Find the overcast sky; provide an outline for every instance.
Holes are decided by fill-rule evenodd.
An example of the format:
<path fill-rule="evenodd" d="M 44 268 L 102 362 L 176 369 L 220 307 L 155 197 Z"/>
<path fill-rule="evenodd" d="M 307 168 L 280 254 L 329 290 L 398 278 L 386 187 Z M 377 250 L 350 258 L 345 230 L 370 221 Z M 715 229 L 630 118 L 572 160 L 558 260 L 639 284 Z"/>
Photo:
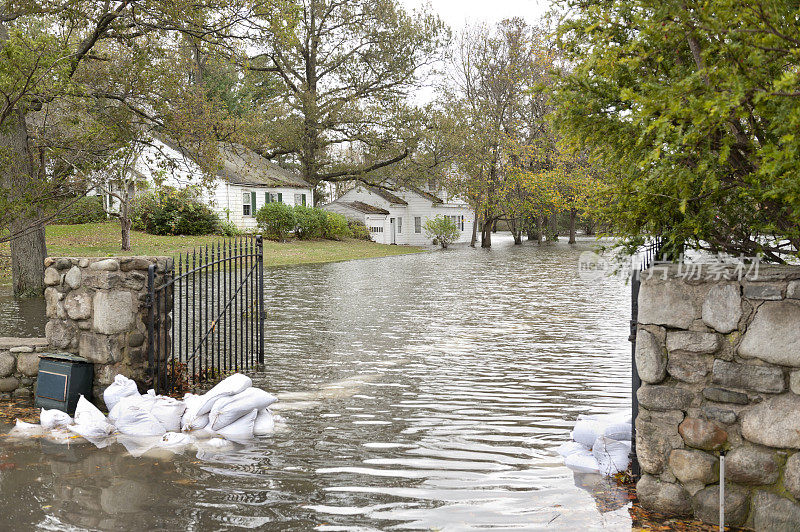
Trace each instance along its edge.
<path fill-rule="evenodd" d="M 538 20 L 547 10 L 550 4 L 549 0 L 400 0 L 410 9 L 429 3 L 434 11 L 438 13 L 445 23 L 455 30 L 460 29 L 467 21 L 471 24 L 481 22 L 493 23 L 506 18 L 519 16 L 531 22 Z"/>

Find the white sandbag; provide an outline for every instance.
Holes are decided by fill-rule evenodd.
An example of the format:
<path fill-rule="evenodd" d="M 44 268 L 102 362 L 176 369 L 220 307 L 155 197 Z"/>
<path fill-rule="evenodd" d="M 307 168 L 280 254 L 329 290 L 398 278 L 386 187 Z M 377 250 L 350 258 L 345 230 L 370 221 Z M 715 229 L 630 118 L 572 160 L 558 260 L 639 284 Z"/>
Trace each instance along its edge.
<path fill-rule="evenodd" d="M 95 425 L 106 424 L 107 422 L 105 415 L 95 406 L 81 395 L 80 396 L 76 408 L 74 418 L 75 424 L 84 425 Z"/>
<path fill-rule="evenodd" d="M 132 380 L 120 374 L 116 375 L 113 383 L 107 387 L 103 394 L 104 401 L 108 410 L 111 411 L 118 402 L 124 397 L 135 395 L 139 395 L 138 389 L 136 383 Z"/>
<path fill-rule="evenodd" d="M 9 433 L 10 436 L 21 437 L 35 437 L 43 435 L 46 431 L 41 425 L 30 423 L 17 419 L 16 420 L 15 425 Z"/>
<path fill-rule="evenodd" d="M 277 401 L 277 398 L 265 391 L 258 388 L 249 388 L 244 391 L 229 398 L 223 399 L 216 401 L 209 415 L 211 429 L 217 431 L 227 426 L 240 418 L 252 410 L 260 410 L 268 407 L 272 404 Z"/>
<path fill-rule="evenodd" d="M 630 423 L 613 423 L 606 426 L 601 435 L 606 438 L 623 441 L 630 441 L 632 438 L 632 428 Z"/>
<path fill-rule="evenodd" d="M 575 453 L 582 452 L 584 453 L 590 450 L 585 446 L 577 442 L 571 441 L 562 443 L 556 450 L 559 455 L 565 458 L 570 455 Z"/>
<path fill-rule="evenodd" d="M 85 423 L 71 425 L 66 428 L 92 442 L 105 440 L 115 430 L 114 426 L 103 421 L 98 423 Z"/>
<path fill-rule="evenodd" d="M 161 436 L 138 436 L 121 434 L 117 436 L 116 441 L 124 446 L 129 454 L 134 457 L 139 457 L 143 455 L 148 451 L 158 445 L 161 439 Z"/>
<path fill-rule="evenodd" d="M 207 429 L 209 424 L 209 414 L 205 414 L 196 418 L 182 429 L 184 432 L 197 431 Z"/>
<path fill-rule="evenodd" d="M 150 436 L 161 436 L 166 432 L 166 428 L 150 412 L 136 405 L 132 405 L 122 411 L 116 421 L 116 426 L 119 431 L 124 434 L 141 437 Z"/>
<path fill-rule="evenodd" d="M 45 410 L 47 409 L 41 409 L 40 418 L 40 423 L 43 428 L 49 430 L 61 427 L 67 427 L 73 423 L 73 419 L 65 412 L 55 409 Z"/>
<path fill-rule="evenodd" d="M 233 422 L 216 431 L 221 436 L 227 439 L 239 441 L 252 439 L 254 434 L 254 426 L 258 411 L 255 409 Z"/>
<path fill-rule="evenodd" d="M 169 431 L 165 433 L 157 445 L 159 448 L 166 449 L 176 454 L 182 452 L 194 443 L 194 439 L 190 436 L 182 433 Z"/>
<path fill-rule="evenodd" d="M 594 456 L 590 451 L 586 450 L 586 451 L 572 453 L 564 459 L 565 466 L 574 471 L 580 473 L 592 473 L 596 474 L 600 472 L 599 466 Z"/>
<path fill-rule="evenodd" d="M 152 398 L 146 395 L 141 395 L 138 394 L 122 397 L 113 408 L 109 411 L 108 418 L 111 423 L 115 423 L 123 411 L 131 407 L 135 406 L 149 411 L 149 407 L 153 400 Z"/>
<path fill-rule="evenodd" d="M 592 450 L 592 454 L 598 465 L 599 472 L 606 476 L 611 476 L 621 471 L 626 470 L 630 462 L 630 453 L 631 447 L 630 442 L 620 441 L 601 436 L 596 441 Z"/>
<path fill-rule="evenodd" d="M 155 396 L 155 397 L 149 409 L 150 412 L 168 431 L 177 432 L 181 430 L 181 423 L 182 417 L 186 409 L 185 403 L 173 398 L 165 396 Z"/>
<path fill-rule="evenodd" d="M 572 433 L 572 439 L 577 442 L 591 448 L 597 438 L 604 435 L 613 439 L 630 439 L 631 426 L 621 422 L 619 417 L 605 416 L 587 416 L 579 415 Z"/>
<path fill-rule="evenodd" d="M 236 373 L 223 380 L 202 396 L 202 400 L 199 405 L 194 416 L 200 416 L 210 412 L 216 399 L 220 397 L 235 395 L 240 393 L 252 386 L 252 382 L 250 378 L 242 374 Z"/>
<path fill-rule="evenodd" d="M 262 436 L 270 434 L 274 431 L 275 421 L 271 412 L 267 407 L 258 411 L 254 424 L 254 428 L 253 432 L 254 436 Z"/>
<path fill-rule="evenodd" d="M 192 430 L 191 425 L 196 418 L 197 411 L 204 401 L 201 396 L 190 393 L 186 393 L 183 398 L 183 401 L 186 407 L 181 420 L 181 430 L 186 431 Z"/>

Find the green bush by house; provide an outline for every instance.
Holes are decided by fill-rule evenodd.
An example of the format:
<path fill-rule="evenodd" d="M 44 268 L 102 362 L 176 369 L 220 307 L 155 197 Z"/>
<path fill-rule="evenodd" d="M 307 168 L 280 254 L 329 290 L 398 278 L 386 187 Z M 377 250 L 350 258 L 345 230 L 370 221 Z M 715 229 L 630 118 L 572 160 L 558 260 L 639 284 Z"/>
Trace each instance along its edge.
<path fill-rule="evenodd" d="M 295 227 L 296 222 L 294 210 L 289 206 L 280 202 L 271 202 L 266 204 L 257 211 L 256 216 L 256 220 L 259 228 L 265 233 L 268 238 L 275 240 L 285 240 L 288 235 Z"/>
<path fill-rule="evenodd" d="M 209 206 L 197 200 L 196 190 L 190 187 L 182 190 L 167 188 L 138 195 L 132 204 L 132 221 L 134 229 L 157 235 L 203 235 L 219 233 L 222 225 L 217 214 L 213 212 Z"/>
<path fill-rule="evenodd" d="M 424 229 L 427 237 L 433 239 L 445 249 L 453 242 L 458 239 L 460 232 L 457 225 L 449 216 L 437 215 L 436 217 L 427 219 L 424 224 Z"/>
<path fill-rule="evenodd" d="M 324 230 L 324 237 L 333 240 L 340 240 L 348 237 L 352 237 L 352 233 L 348 225 L 347 219 L 341 214 L 326 212 L 326 222 Z"/>
<path fill-rule="evenodd" d="M 354 239 L 367 240 L 372 241 L 371 236 L 369 230 L 366 225 L 362 222 L 353 220 L 348 221 L 348 225 Z"/>

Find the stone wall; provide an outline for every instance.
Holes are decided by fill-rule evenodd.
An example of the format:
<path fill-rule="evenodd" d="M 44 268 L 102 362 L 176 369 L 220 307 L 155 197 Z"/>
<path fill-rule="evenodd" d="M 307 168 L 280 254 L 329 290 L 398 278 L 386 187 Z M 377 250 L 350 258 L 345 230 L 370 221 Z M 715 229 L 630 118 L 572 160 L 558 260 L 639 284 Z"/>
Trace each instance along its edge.
<path fill-rule="evenodd" d="M 726 525 L 745 525 L 758 530 L 800 530 L 800 328 L 800 267 L 763 267 L 740 280 L 735 269 L 707 271 L 689 280 L 676 265 L 665 270 L 644 272 L 639 298 L 639 322 L 636 340 L 636 364 L 643 383 L 637 395 L 641 409 L 636 421 L 638 457 L 643 473 L 636 490 L 644 507 L 674 515 L 692 515 L 710 523 L 718 523 L 720 451 L 726 451 Z"/>
<path fill-rule="evenodd" d="M 0 400 L 15 398 L 29 398 L 33 395 L 35 379 L 38 373 L 38 353 L 51 351 L 46 338 L 24 338 L 0 337 Z"/>
<path fill-rule="evenodd" d="M 52 350 L 75 353 L 94 363 L 94 400 L 99 400 L 102 392 L 113 380 L 117 374 L 122 374 L 144 385 L 146 380 L 146 350 L 148 310 L 146 304 L 148 266 L 157 264 L 157 285 L 161 284 L 166 266 L 171 259 L 164 257 L 121 257 L 117 258 L 48 258 L 45 262 L 46 269 L 44 274 L 47 321 L 45 332 Z"/>

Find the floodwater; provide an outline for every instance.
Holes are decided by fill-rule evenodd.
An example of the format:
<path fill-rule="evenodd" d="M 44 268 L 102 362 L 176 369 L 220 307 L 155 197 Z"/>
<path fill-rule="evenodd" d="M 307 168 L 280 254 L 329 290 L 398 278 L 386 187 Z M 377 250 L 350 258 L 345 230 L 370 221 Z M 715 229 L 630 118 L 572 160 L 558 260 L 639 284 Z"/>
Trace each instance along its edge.
<path fill-rule="evenodd" d="M 625 409 L 630 398 L 629 290 L 619 279 L 590 281 L 577 278 L 577 256 L 595 243 L 513 246 L 509 238 L 499 235 L 492 250 L 463 248 L 388 258 L 267 270 L 267 369 L 254 380 L 260 386 L 278 394 L 286 424 L 274 435 L 220 454 L 130 457 L 118 443 L 101 450 L 87 444 L 64 446 L 44 441 L 0 442 L 0 519 L 14 529 L 91 530 L 524 530 L 631 529 L 625 494 L 597 476 L 572 474 L 553 450 L 567 438 L 576 414 Z"/>

